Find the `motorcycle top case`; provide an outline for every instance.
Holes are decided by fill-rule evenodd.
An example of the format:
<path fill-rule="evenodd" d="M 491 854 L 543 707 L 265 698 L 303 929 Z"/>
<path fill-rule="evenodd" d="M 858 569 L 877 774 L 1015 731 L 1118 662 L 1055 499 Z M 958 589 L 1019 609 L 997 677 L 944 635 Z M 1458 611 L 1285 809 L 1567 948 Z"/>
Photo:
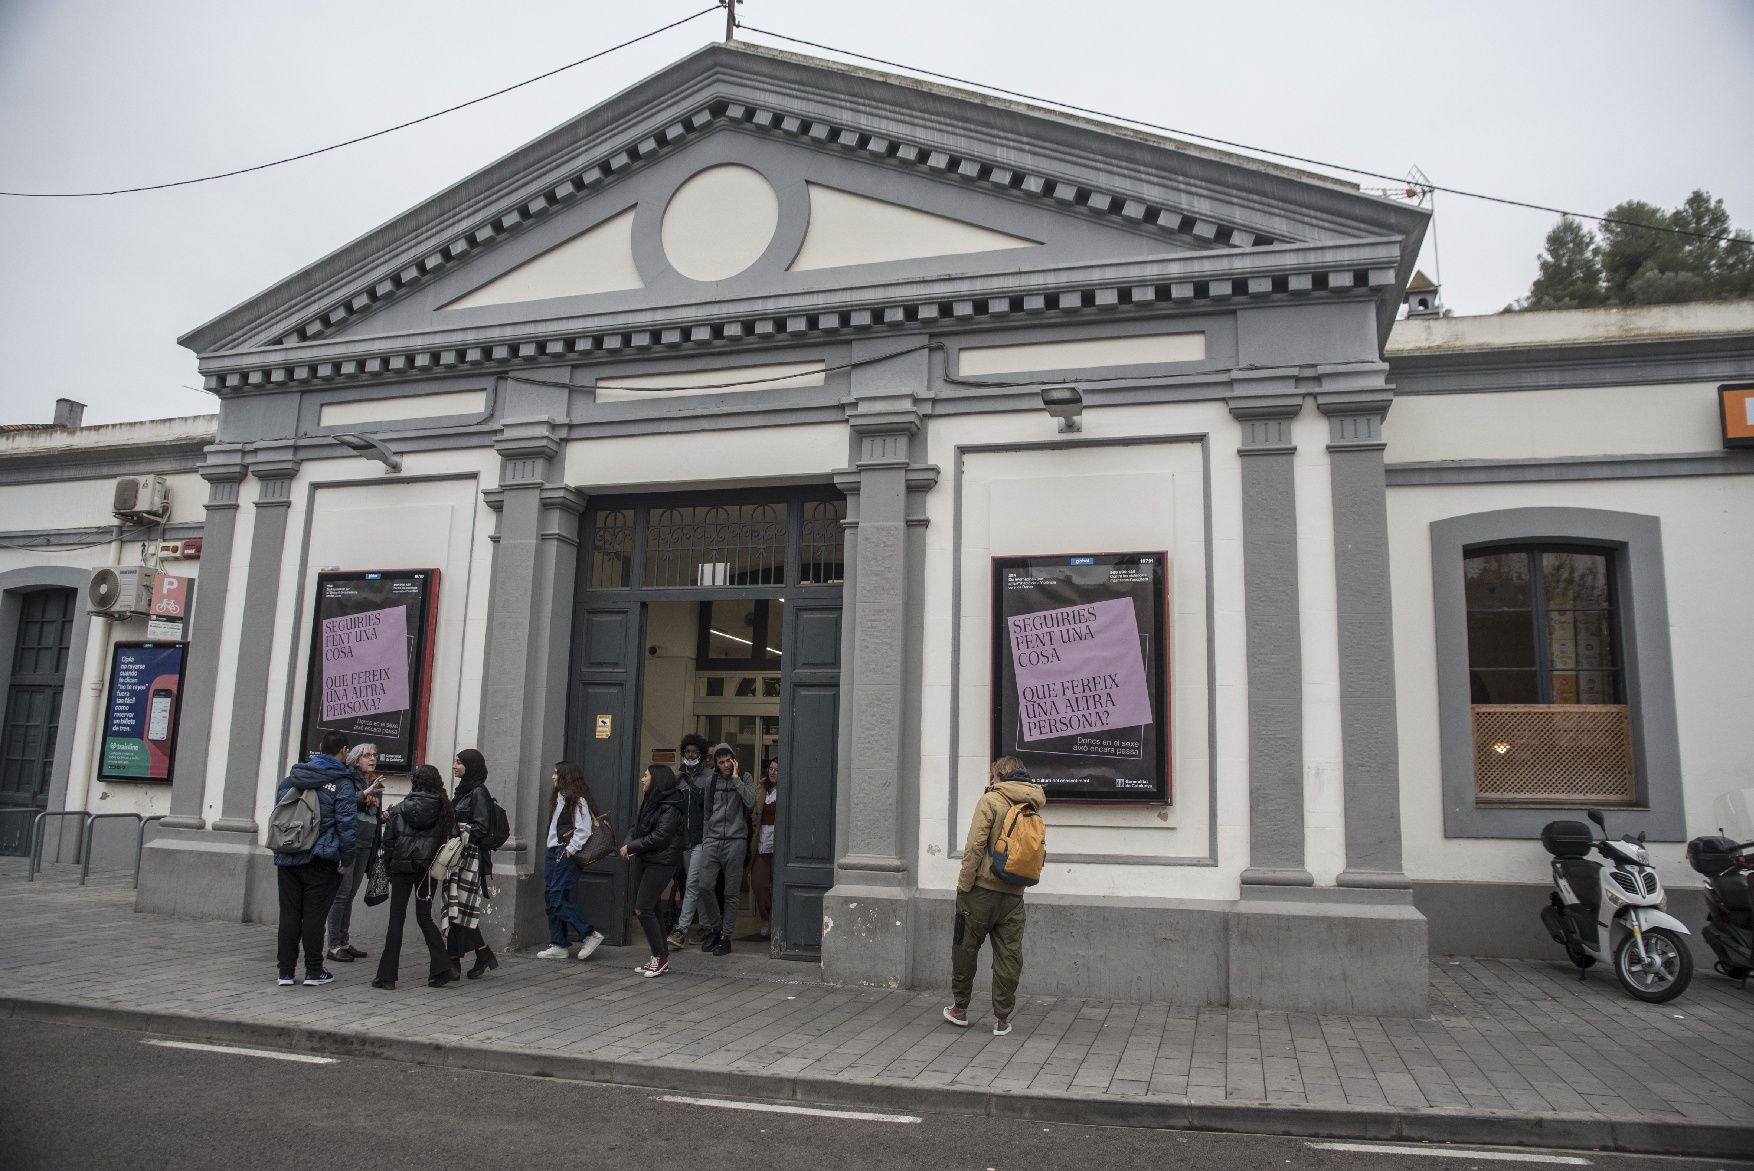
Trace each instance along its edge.
<path fill-rule="evenodd" d="M 1587 823 L 1572 821 L 1553 821 L 1543 827 L 1540 835 L 1543 846 L 1550 855 L 1560 858 L 1582 858 L 1588 854 L 1595 841 L 1591 828 Z"/>
<path fill-rule="evenodd" d="M 1703 836 L 1688 841 L 1686 849 L 1687 860 L 1692 869 L 1703 875 L 1714 876 L 1735 868 L 1739 865 L 1739 856 L 1736 847 L 1737 843 L 1729 838 L 1717 836 Z"/>

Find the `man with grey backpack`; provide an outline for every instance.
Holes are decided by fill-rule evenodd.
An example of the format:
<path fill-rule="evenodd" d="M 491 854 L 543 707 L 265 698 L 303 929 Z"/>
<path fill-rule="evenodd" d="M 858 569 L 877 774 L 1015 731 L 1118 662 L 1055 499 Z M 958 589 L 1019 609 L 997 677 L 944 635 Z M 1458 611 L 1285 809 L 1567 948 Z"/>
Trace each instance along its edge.
<path fill-rule="evenodd" d="M 358 793 L 344 759 L 349 745 L 344 734 L 329 731 L 321 742 L 321 750 L 304 763 L 295 765 L 278 787 L 270 820 L 267 845 L 273 851 L 278 883 L 279 915 L 277 964 L 279 986 L 292 986 L 302 943 L 305 985 L 324 985 L 334 978 L 323 966 L 323 939 L 326 916 L 343 877 L 356 858 L 355 830 Z"/>

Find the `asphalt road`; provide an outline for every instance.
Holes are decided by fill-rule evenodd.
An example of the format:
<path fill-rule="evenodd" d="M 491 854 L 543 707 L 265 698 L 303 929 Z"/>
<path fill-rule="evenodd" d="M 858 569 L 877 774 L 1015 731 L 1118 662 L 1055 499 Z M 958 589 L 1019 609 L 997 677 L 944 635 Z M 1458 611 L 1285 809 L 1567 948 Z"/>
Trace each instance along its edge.
<path fill-rule="evenodd" d="M 1456 1171 L 1574 1166 L 1675 1171 L 1730 1167 L 1719 1161 L 1522 1150 L 1517 1161 L 1499 1161 L 1487 1150 L 1463 1158 L 1414 1155 L 1368 1143 L 1369 1151 L 1326 1149 L 1302 1139 L 1062 1125 L 950 1115 L 912 1115 L 907 1122 L 850 1118 L 843 1107 L 826 1117 L 668 1101 L 662 1091 L 458 1071 L 369 1059 L 337 1058 L 321 1064 L 164 1046 L 148 1035 L 85 1027 L 0 1022 L 0 1167 L 12 1171 L 157 1167 L 281 1169 L 345 1165 L 430 1170 L 436 1165 L 641 1167 L 682 1164 L 787 1171 L 920 1168 L 1001 1171 L 1012 1168 L 1197 1167 L 1204 1171 L 1256 1171 L 1267 1168 Z M 1526 1162 L 1530 1155 L 1588 1162 Z"/>

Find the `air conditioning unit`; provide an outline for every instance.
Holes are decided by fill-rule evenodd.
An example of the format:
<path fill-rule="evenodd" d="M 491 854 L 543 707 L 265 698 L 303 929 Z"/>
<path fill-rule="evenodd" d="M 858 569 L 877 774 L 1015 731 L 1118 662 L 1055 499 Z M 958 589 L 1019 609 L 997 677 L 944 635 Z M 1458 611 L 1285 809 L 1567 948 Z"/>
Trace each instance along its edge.
<path fill-rule="evenodd" d="M 141 566 L 121 566 L 93 569 L 87 591 L 89 613 L 117 620 L 125 620 L 148 612 L 154 581 L 153 571 Z"/>
<path fill-rule="evenodd" d="M 119 478 L 115 483 L 113 499 L 113 514 L 119 518 L 146 521 L 163 521 L 169 514 L 169 490 L 166 478 L 158 474 Z"/>

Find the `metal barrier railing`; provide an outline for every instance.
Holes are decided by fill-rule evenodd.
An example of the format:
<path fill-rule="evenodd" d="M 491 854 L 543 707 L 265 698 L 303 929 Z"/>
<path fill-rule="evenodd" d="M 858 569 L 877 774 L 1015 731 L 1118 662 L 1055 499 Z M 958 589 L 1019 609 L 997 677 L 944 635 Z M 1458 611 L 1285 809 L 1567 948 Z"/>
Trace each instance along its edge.
<path fill-rule="evenodd" d="M 33 882 L 40 863 L 40 857 L 43 841 L 43 824 L 47 819 L 63 817 L 77 817 L 84 819 L 92 817 L 87 811 L 64 810 L 60 811 L 42 811 L 37 814 L 31 828 L 31 846 L 26 881 Z M 80 831 L 83 839 L 83 823 Z"/>
<path fill-rule="evenodd" d="M 81 868 L 79 880 L 79 885 L 85 885 L 89 872 L 95 832 L 95 821 L 104 819 L 133 818 L 138 821 L 142 820 L 142 815 L 132 812 L 92 814 L 84 824 L 82 832 Z M 137 886 L 138 860 L 137 855 L 136 880 Z M 143 839 L 143 830 L 139 837 Z"/>
<path fill-rule="evenodd" d="M 143 858 L 144 839 L 147 826 L 151 823 L 163 820 L 166 815 L 150 815 L 142 818 L 138 828 L 136 856 L 133 881 L 134 890 L 138 888 Z"/>

